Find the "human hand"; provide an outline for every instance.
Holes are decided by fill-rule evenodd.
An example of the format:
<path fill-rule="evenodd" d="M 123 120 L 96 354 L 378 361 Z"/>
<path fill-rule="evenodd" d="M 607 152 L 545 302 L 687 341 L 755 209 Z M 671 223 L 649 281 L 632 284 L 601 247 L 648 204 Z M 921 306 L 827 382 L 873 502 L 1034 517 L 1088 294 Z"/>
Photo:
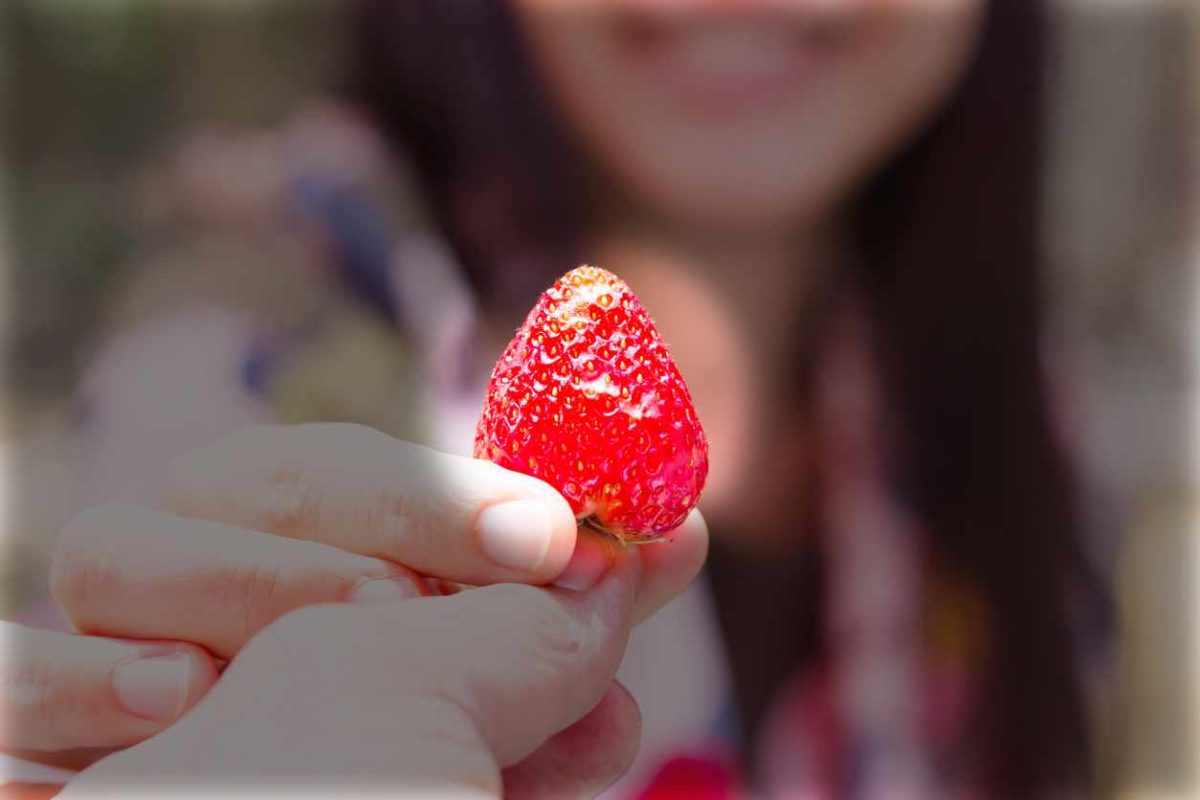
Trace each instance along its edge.
<path fill-rule="evenodd" d="M 155 508 L 101 507 L 81 514 L 64 531 L 51 576 L 55 595 L 82 636 L 21 630 L 11 651 L 9 683 L 29 690 L 8 694 L 3 749 L 42 760 L 79 765 L 95 755 L 142 740 L 169 725 L 209 690 L 217 676 L 216 660 L 231 659 L 255 633 L 285 613 L 307 605 L 357 599 L 417 597 L 428 592 L 424 575 L 470 585 L 519 582 L 583 589 L 599 578 L 612 556 L 601 539 L 578 535 L 567 503 L 546 484 L 485 462 L 440 454 L 356 425 L 248 428 L 182 457 L 166 476 Z M 704 559 L 706 534 L 698 515 L 669 543 L 642 546 L 636 555 L 644 570 L 632 610 L 642 618 L 686 586 Z"/>
<path fill-rule="evenodd" d="M 70 784 L 62 797 L 132 796 L 163 791 L 209 795 L 329 796 L 566 798 L 592 796 L 623 772 L 636 750 L 638 735 L 637 705 L 613 680 L 629 630 L 641 572 L 637 551 L 619 552 L 610 571 L 593 590 L 582 593 L 509 584 L 466 591 L 456 595 L 370 605 L 321 605 L 293 612 L 260 632 L 235 659 L 209 695 L 179 723 L 146 742 L 101 761 Z"/>

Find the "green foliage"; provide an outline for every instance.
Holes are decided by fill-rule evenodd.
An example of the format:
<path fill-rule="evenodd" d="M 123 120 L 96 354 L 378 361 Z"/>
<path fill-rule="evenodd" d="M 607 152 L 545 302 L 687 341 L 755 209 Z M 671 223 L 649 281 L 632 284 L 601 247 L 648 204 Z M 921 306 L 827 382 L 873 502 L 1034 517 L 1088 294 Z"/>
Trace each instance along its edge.
<path fill-rule="evenodd" d="M 14 320 L 14 384 L 30 399 L 69 390 L 77 354 L 139 237 L 134 192 L 138 174 L 186 131 L 200 122 L 241 126 L 270 126 L 304 97 L 333 86 L 341 58 L 336 4 L 315 0 L 259 0 L 236 2 L 141 0 L 10 0 L 1 14 L 8 69 L 5 170 L 12 212 Z"/>

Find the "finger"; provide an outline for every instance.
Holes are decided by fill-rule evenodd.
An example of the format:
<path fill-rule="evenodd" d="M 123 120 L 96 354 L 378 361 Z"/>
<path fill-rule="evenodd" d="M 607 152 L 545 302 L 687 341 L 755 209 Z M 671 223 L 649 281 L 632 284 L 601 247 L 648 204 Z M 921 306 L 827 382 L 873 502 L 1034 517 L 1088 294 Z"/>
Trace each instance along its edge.
<path fill-rule="evenodd" d="M 230 658 L 258 630 L 289 611 L 307 605 L 356 599 L 398 599 L 422 595 L 420 577 L 403 567 L 315 542 L 299 541 L 154 511 L 117 506 L 102 506 L 79 515 L 64 528 L 51 567 L 51 589 L 66 616 L 80 632 L 133 638 L 183 640 L 200 644 L 221 657 Z"/>
<path fill-rule="evenodd" d="M 404 697 L 433 698 L 458 710 L 471 724 L 501 767 L 511 766 L 530 755 L 550 737 L 578 721 L 596 706 L 612 682 L 628 637 L 640 567 L 635 552 L 629 548 L 618 555 L 610 572 L 587 593 L 503 583 L 453 594 L 367 608 L 346 605 L 308 607 L 284 617 L 251 641 L 226 672 L 226 682 L 249 669 L 287 674 L 298 660 L 307 664 L 306 679 L 320 686 L 338 685 L 339 712 L 349 718 L 393 714 L 381 711 L 380 687 L 387 687 L 388 702 L 401 703 Z M 355 651 L 355 679 L 350 687 L 344 685 L 345 662 L 331 654 Z M 317 630 L 323 641 L 312 642 Z"/>
<path fill-rule="evenodd" d="M 642 567 L 642 579 L 640 583 L 635 612 L 635 621 L 641 621 L 657 611 L 668 602 L 680 594 L 695 578 L 703 566 L 708 552 L 709 536 L 706 523 L 699 510 L 693 510 L 678 529 L 668 539 L 638 546 Z"/>
<path fill-rule="evenodd" d="M 197 646 L 171 642 L 131 642 L 39 630 L 0 622 L 9 652 L 3 666 L 3 695 L 0 701 L 3 725 L 0 742 L 5 751 L 48 754 L 76 749 L 125 746 L 146 738 L 169 726 L 207 692 L 217 677 L 212 658 Z"/>
<path fill-rule="evenodd" d="M 466 709 L 501 766 L 509 766 L 525 758 L 550 737 L 578 721 L 597 704 L 612 682 L 627 643 L 640 567 L 635 553 L 619 553 L 611 569 L 592 590 L 583 593 L 538 589 L 512 584 L 487 587 L 441 599 L 449 620 L 444 648 L 438 642 L 430 653 L 430 666 L 442 691 Z M 414 615 L 420 610 L 414 605 L 399 612 Z"/>
<path fill-rule="evenodd" d="M 502 789 L 501 769 L 519 762 L 595 708 L 612 683 L 628 635 L 637 575 L 637 557 L 623 557 L 592 591 L 581 593 L 507 584 L 389 604 L 326 604 L 297 609 L 259 633 L 233 660 L 204 703 L 163 734 L 100 762 L 75 783 L 76 788 L 126 785 L 171 775 L 176 785 L 220 774 L 225 781 L 301 780 L 313 787 L 357 786 L 382 794 L 401 786 L 441 796 L 497 797 Z"/>
<path fill-rule="evenodd" d="M 18 782 L 11 782 L 0 785 L 0 800 L 49 800 L 59 795 L 63 787 L 59 784 L 53 784 Z"/>
<path fill-rule="evenodd" d="M 508 800 L 563 800 L 595 797 L 628 770 L 636 754 L 640 737 L 641 719 L 637 703 L 629 692 L 618 683 L 613 683 L 598 705 L 581 720 L 555 735 L 530 756 L 503 772 L 504 797 Z"/>
<path fill-rule="evenodd" d="M 641 563 L 641 568 L 634 613 L 635 621 L 645 619 L 684 590 L 700 571 L 707 555 L 708 533 L 705 522 L 699 511 L 693 511 L 679 528 L 666 539 L 651 543 L 624 546 L 611 537 L 584 530 L 578 534 L 575 550 L 569 563 L 553 584 L 558 587 L 579 591 L 590 589 L 611 566 L 617 553 L 624 547 L 634 549 Z"/>
<path fill-rule="evenodd" d="M 174 513 L 293 538 L 314 540 L 363 555 L 404 563 L 419 572 L 474 585 L 498 582 L 546 583 L 563 570 L 574 548 L 576 532 L 575 519 L 565 499 L 546 483 L 481 460 L 448 455 L 395 439 L 367 427 L 343 424 L 316 424 L 290 427 L 261 426 L 246 429 L 179 459 L 170 471 L 162 507 Z"/>

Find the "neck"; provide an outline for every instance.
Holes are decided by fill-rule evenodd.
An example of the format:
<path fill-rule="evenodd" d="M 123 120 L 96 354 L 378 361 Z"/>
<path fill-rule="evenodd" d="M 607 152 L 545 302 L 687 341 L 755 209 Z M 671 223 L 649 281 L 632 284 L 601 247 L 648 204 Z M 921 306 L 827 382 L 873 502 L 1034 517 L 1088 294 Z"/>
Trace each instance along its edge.
<path fill-rule="evenodd" d="M 765 357 L 768 366 L 779 357 L 787 357 L 795 343 L 799 311 L 810 288 L 820 276 L 844 260 L 845 241 L 841 226 L 832 220 L 787 228 L 749 231 L 721 231 L 629 214 L 613 213 L 600 228 L 591 249 L 601 266 L 609 265 L 636 286 L 641 282 L 657 282 L 651 272 L 678 271 L 705 285 L 738 322 L 748 338 Z"/>
<path fill-rule="evenodd" d="M 705 512 L 743 522 L 754 542 L 740 538 L 740 544 L 769 552 L 794 546 L 787 533 L 792 529 L 772 517 L 780 509 L 791 509 L 804 425 L 794 395 L 796 359 L 805 297 L 823 271 L 835 268 L 842 252 L 841 239 L 826 226 L 750 234 L 713 233 L 702 229 L 616 218 L 596 232 L 587 250 L 591 259 L 627 279 L 652 315 L 686 378 L 710 439 L 710 473 L 705 495 Z M 763 480 L 764 464 L 782 465 L 765 471 L 774 476 Z"/>

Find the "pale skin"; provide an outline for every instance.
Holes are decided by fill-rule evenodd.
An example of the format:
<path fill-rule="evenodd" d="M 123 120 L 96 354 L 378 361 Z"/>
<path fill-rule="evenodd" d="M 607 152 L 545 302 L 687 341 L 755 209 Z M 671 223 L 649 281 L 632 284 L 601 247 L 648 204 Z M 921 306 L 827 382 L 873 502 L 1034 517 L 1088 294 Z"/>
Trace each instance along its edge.
<path fill-rule="evenodd" d="M 86 513 L 66 529 L 54 571 L 55 593 L 80 635 L 16 630 L 3 713 L 3 748 L 48 762 L 80 764 L 106 750 L 128 747 L 85 770 L 64 796 L 131 795 L 131 784 L 202 787 L 216 775 L 257 795 L 264 784 L 338 782 L 338 794 L 431 795 L 435 787 L 455 796 L 580 797 L 593 795 L 627 766 L 637 746 L 637 705 L 612 679 L 631 626 L 681 591 L 699 570 L 708 544 L 704 521 L 695 513 L 669 543 L 616 550 L 578 532 L 564 500 L 543 483 L 479 462 L 445 456 L 347 425 L 248 430 L 182 458 L 154 508 L 101 508 Z M 588 245 L 596 260 L 630 280 L 670 341 L 712 440 L 712 472 L 705 506 L 755 536 L 789 507 L 776 498 L 795 460 L 784 406 L 765 376 L 778 374 L 794 337 L 792 312 L 809 279 L 795 267 L 829 267 L 839 258 L 839 210 L 856 187 L 932 115 L 965 69 L 983 4 L 978 0 L 825 3 L 812 0 L 764 0 L 755 4 L 523 0 L 514 4 L 529 52 L 546 77 L 549 94 L 597 165 L 611 203 L 603 203 Z M 540 547 L 526 535 L 485 549 L 479 524 L 487 507 L 519 497 L 542 505 L 549 540 Z M 148 670 L 118 668 L 151 655 L 185 667 L 184 691 L 171 694 Z M 420 597 L 416 574 L 485 586 L 450 596 Z M 705 16 L 749 9 L 740 40 Z M 138 700 L 139 714 L 120 704 L 118 689 Z M 663 97 L 642 90 L 646 85 L 668 87 Z M 607 18 L 565 13 L 601 9 Z M 233 659 L 218 681 L 218 664 Z"/>
<path fill-rule="evenodd" d="M 854 256 L 843 215 L 860 187 L 930 121 L 955 89 L 974 51 L 987 3 L 983 0 L 695 0 L 665 3 L 654 0 L 514 0 L 523 44 L 545 79 L 546 90 L 595 172 L 595 199 L 585 250 L 591 259 L 626 279 L 652 314 L 686 379 L 710 439 L 710 472 L 703 505 L 715 529 L 738 528 L 737 547 L 773 556 L 795 544 L 777 535 L 795 515 L 795 465 L 804 459 L 800 419 L 791 385 L 800 330 L 797 314 L 810 288 Z"/>
<path fill-rule="evenodd" d="M 631 626 L 685 588 L 703 563 L 708 535 L 697 512 L 666 542 L 628 549 L 579 532 L 566 501 L 546 484 L 482 461 L 446 455 L 350 424 L 245 429 L 180 458 L 169 471 L 156 507 L 103 506 L 83 513 L 64 530 L 53 568 L 52 588 L 78 635 L 9 627 L 15 641 L 6 675 L 4 750 L 50 763 L 76 762 L 112 749 L 129 747 L 86 768 L 64 796 L 77 797 L 169 785 L 204 789 L 219 775 L 235 786 L 325 780 L 371 792 L 444 789 L 458 796 L 588 796 L 623 772 L 637 747 L 637 704 L 613 679 Z M 180 668 L 173 686 L 146 669 L 118 669 L 148 657 Z M 489 511 L 516 502 L 529 521 L 504 528 Z M 419 575 L 483 587 L 450 593 L 430 592 Z M 522 545 L 505 550 L 494 543 L 497 527 Z M 544 546 L 528 548 L 526 527 L 542 530 Z"/>

